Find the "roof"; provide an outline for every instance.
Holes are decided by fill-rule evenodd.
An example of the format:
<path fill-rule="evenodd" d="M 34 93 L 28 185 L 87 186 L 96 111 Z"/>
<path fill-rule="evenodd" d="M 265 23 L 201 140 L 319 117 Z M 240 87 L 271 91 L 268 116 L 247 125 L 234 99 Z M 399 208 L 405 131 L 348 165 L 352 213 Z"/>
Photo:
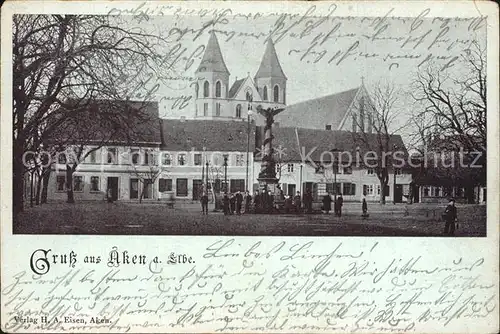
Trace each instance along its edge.
<path fill-rule="evenodd" d="M 255 73 L 255 78 L 267 78 L 271 77 L 280 78 L 286 78 L 279 61 L 276 52 L 274 45 L 271 39 L 268 39 L 265 51 L 258 70 L 256 74 Z"/>
<path fill-rule="evenodd" d="M 284 161 L 303 161 L 302 156 L 316 162 L 321 161 L 326 162 L 331 161 L 331 155 L 329 153 L 333 148 L 343 152 L 350 152 L 354 160 L 358 151 L 361 159 L 368 150 L 368 149 L 356 134 L 348 131 L 339 131 L 286 127 L 278 127 L 273 129 L 273 134 L 274 138 L 273 145 L 274 148 L 283 152 L 282 156 Z M 400 135 L 391 135 L 389 141 L 389 147 L 396 145 L 407 155 L 407 151 Z M 256 147 L 261 147 L 263 138 L 263 127 L 257 127 L 256 143 Z M 376 142 L 376 134 L 366 134 L 371 143 L 370 137 L 373 137 L 373 142 Z M 255 160 L 259 160 L 263 157 L 257 155 Z"/>
<path fill-rule="evenodd" d="M 331 124 L 333 130 L 338 129 L 358 91 L 360 87 L 334 94 L 329 95 L 287 106 L 285 111 L 276 117 L 276 121 L 280 123 L 280 126 L 295 126 L 298 124 L 305 128 L 324 129 L 326 124 Z"/>
<path fill-rule="evenodd" d="M 161 147 L 162 150 L 173 151 L 202 151 L 204 147 L 208 151 L 227 151 L 246 152 L 248 139 L 247 135 L 248 131 L 248 126 L 247 122 L 239 121 L 191 120 L 163 119 L 162 122 L 163 141 Z M 254 138 L 255 128 L 252 122 L 250 138 Z M 250 152 L 254 152 L 254 140 L 250 140 Z"/>
<path fill-rule="evenodd" d="M 229 74 L 229 72 L 223 58 L 217 38 L 214 31 L 211 31 L 209 39 L 202 59 L 195 73 L 202 72 L 220 72 Z"/>
<path fill-rule="evenodd" d="M 157 145 L 161 143 L 161 135 L 159 129 L 159 123 L 158 102 L 153 102 L 104 100 L 82 101 L 70 100 L 65 103 L 65 107 L 59 109 L 52 120 L 56 129 L 51 135 L 51 140 L 65 143 L 74 142 L 87 143 L 98 142 L 102 144 L 115 143 L 132 145 L 136 143 Z"/>
<path fill-rule="evenodd" d="M 237 80 L 236 80 L 231 87 L 229 91 L 228 96 L 229 98 L 233 98 L 236 94 L 241 86 L 245 80 L 245 78 Z"/>

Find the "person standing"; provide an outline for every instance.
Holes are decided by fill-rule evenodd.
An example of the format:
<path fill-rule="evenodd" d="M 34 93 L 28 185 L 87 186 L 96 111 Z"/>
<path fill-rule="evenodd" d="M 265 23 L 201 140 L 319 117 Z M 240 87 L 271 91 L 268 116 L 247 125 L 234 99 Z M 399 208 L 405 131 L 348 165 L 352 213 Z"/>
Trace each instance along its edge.
<path fill-rule="evenodd" d="M 312 194 L 310 190 L 307 190 L 306 193 L 304 200 L 304 205 L 305 203 L 306 210 L 308 214 L 312 213 L 312 203 L 313 201 Z"/>
<path fill-rule="evenodd" d="M 293 200 L 294 208 L 295 206 L 295 211 L 297 214 L 300 213 L 301 209 L 301 198 L 300 191 L 297 191 L 297 193 L 294 198 Z"/>
<path fill-rule="evenodd" d="M 258 191 L 255 192 L 254 203 L 254 211 L 255 213 L 259 213 L 260 212 L 261 200 L 261 196 Z"/>
<path fill-rule="evenodd" d="M 229 209 L 230 201 L 227 192 L 225 192 L 223 198 L 223 209 L 224 215 L 228 215 L 229 213 Z"/>
<path fill-rule="evenodd" d="M 202 214 L 204 215 L 208 215 L 208 200 L 209 202 L 208 196 L 206 192 L 203 192 L 203 193 L 200 200 L 201 201 L 202 209 Z"/>
<path fill-rule="evenodd" d="M 342 194 L 339 194 L 339 197 L 337 198 L 338 204 L 337 211 L 338 209 L 338 216 L 341 217 L 342 213 L 343 199 Z"/>
<path fill-rule="evenodd" d="M 241 215 L 241 212 L 243 200 L 243 196 L 240 191 L 238 191 L 235 196 L 236 204 L 236 211 L 237 215 Z"/>
<path fill-rule="evenodd" d="M 332 200 L 330 194 L 331 193 L 327 193 L 323 198 L 323 209 L 327 215 L 328 213 L 329 215 L 329 211 L 331 211 L 331 206 Z"/>
<path fill-rule="evenodd" d="M 455 231 L 455 224 L 457 220 L 457 211 L 454 198 L 451 198 L 445 210 L 444 216 L 445 220 L 445 223 L 444 234 L 453 236 Z"/>
<path fill-rule="evenodd" d="M 246 195 L 244 199 L 245 202 L 244 213 L 250 213 L 250 209 L 252 201 L 252 197 L 249 193 L 248 189 L 246 192 Z"/>
<path fill-rule="evenodd" d="M 363 219 L 366 219 L 368 217 L 367 208 L 367 204 L 365 196 L 363 196 L 362 201 L 362 215 Z"/>
<path fill-rule="evenodd" d="M 232 193 L 230 193 L 230 198 L 229 196 L 230 204 L 230 214 L 233 215 L 235 211 L 236 207 L 236 199 L 234 194 Z"/>

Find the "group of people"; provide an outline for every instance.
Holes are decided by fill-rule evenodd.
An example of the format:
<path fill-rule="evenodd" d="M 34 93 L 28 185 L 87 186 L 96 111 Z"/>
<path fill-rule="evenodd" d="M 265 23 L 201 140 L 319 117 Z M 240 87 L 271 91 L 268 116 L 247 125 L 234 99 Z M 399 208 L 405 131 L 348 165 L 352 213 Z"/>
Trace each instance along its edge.
<path fill-rule="evenodd" d="M 331 195 L 332 194 L 328 193 L 323 197 L 322 204 L 323 202 L 323 208 L 322 206 L 323 212 L 324 210 L 327 215 L 331 210 L 331 203 L 334 202 L 334 212 L 336 216 L 341 217 L 342 213 L 343 199 L 342 194 L 340 194 L 334 199 L 332 199 Z"/>

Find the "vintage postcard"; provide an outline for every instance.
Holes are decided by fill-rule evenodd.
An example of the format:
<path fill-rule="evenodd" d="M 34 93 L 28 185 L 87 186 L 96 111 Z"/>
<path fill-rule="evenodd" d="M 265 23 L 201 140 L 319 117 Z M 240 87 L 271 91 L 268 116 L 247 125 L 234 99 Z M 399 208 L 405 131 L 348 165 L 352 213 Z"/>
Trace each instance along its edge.
<path fill-rule="evenodd" d="M 498 5 L 485 1 L 300 2 L 58 1 L 4 3 L 1 12 L 1 131 L 1 330 L 8 333 L 202 332 L 207 333 L 497 333 L 499 329 L 499 38 Z"/>

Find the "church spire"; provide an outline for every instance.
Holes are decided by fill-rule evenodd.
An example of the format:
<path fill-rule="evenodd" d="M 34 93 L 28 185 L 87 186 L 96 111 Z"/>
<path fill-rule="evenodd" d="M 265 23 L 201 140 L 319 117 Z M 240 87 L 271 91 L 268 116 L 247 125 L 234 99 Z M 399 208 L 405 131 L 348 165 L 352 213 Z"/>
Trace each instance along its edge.
<path fill-rule="evenodd" d="M 202 59 L 196 73 L 203 72 L 219 72 L 224 73 L 229 75 L 229 72 L 223 58 L 217 38 L 214 31 L 212 30 Z"/>
<path fill-rule="evenodd" d="M 260 66 L 254 78 L 282 78 L 287 79 L 283 71 L 277 56 L 274 44 L 271 39 L 268 39 L 265 52 L 261 61 Z"/>

